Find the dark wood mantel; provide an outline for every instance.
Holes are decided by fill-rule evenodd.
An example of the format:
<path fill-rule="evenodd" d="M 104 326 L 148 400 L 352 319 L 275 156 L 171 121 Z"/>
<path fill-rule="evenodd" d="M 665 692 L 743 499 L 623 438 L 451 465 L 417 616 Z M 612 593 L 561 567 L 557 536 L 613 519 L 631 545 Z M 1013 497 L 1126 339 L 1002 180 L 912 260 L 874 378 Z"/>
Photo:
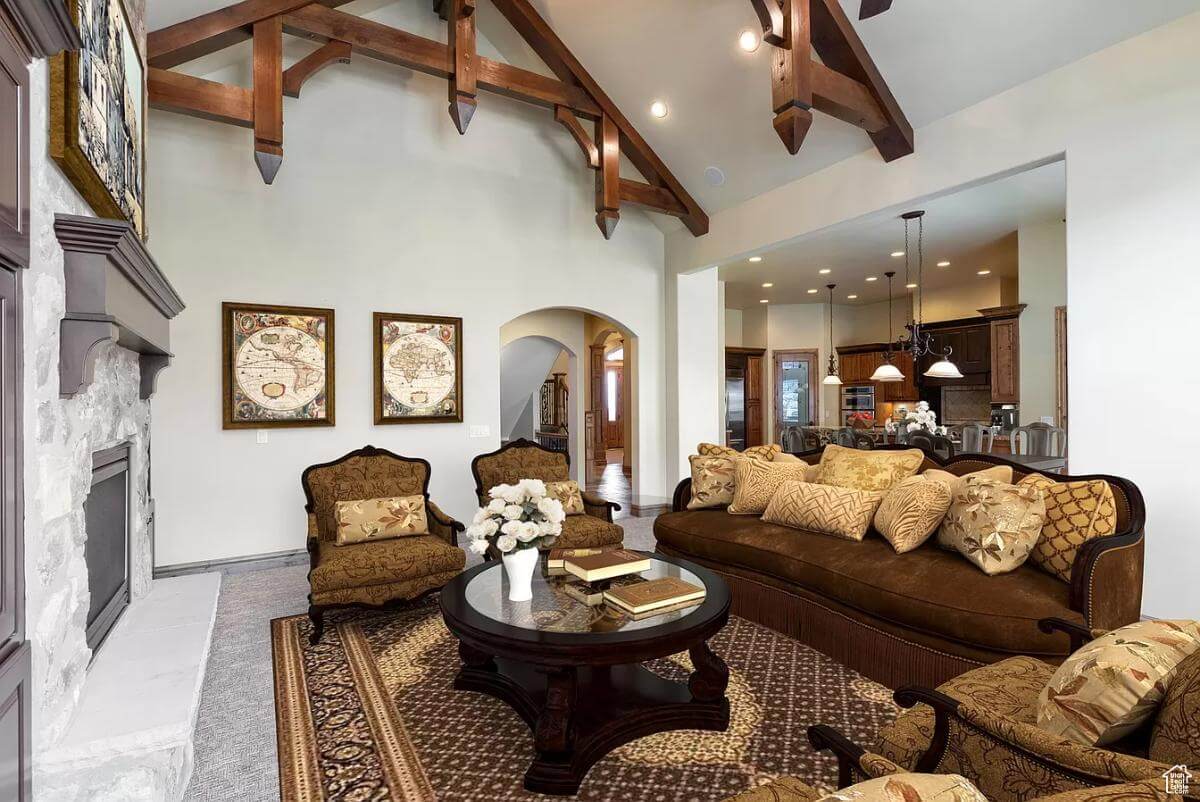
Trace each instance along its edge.
<path fill-rule="evenodd" d="M 68 398 L 84 390 L 92 382 L 97 346 L 111 340 L 140 355 L 141 380 L 140 397 L 146 399 L 153 395 L 158 372 L 170 362 L 169 323 L 185 306 L 130 224 L 121 221 L 60 214 L 55 217 L 55 233 L 64 251 L 64 273 L 66 288 L 66 311 L 60 325 L 60 394 Z"/>

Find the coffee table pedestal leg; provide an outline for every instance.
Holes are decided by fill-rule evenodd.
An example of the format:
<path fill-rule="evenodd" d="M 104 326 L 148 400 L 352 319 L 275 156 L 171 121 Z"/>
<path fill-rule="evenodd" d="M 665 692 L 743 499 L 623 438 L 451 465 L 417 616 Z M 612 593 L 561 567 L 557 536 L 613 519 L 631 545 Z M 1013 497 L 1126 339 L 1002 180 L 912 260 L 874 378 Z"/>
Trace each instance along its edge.
<path fill-rule="evenodd" d="M 729 669 L 723 660 L 709 648 L 706 642 L 701 642 L 689 649 L 689 653 L 695 671 L 690 675 L 688 683 L 693 699 L 704 702 L 716 701 L 723 698 L 729 681 Z"/>

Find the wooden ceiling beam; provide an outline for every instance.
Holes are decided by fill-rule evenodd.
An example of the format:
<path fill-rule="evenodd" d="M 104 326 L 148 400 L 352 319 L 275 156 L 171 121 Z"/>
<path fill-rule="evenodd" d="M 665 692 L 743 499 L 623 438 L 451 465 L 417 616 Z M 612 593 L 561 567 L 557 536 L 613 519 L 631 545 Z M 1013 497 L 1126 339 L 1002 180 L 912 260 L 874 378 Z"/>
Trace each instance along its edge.
<path fill-rule="evenodd" d="M 253 23 L 300 8 L 317 0 L 244 0 L 233 5 L 213 11 L 150 33 L 147 38 L 147 59 L 149 66 L 167 69 L 223 49 L 251 37 Z M 351 0 L 319 0 L 322 4 L 333 7 L 345 4 Z"/>
<path fill-rule="evenodd" d="M 605 114 L 596 124 L 596 134 L 595 139 L 599 152 L 600 165 L 596 173 L 596 222 L 605 239 L 610 239 L 619 220 L 620 194 L 620 180 L 619 173 L 620 151 L 619 134 L 615 121 Z"/>
<path fill-rule="evenodd" d="M 449 58 L 452 71 L 449 77 L 449 113 L 460 135 L 465 134 L 477 106 L 476 92 L 477 70 L 475 0 L 448 0 L 449 12 L 447 17 Z"/>
<path fill-rule="evenodd" d="M 317 72 L 335 63 L 347 64 L 351 62 L 352 50 L 351 44 L 343 41 L 330 40 L 285 70 L 283 74 L 283 94 L 289 97 L 298 98 L 303 84 Z"/>
<path fill-rule="evenodd" d="M 253 94 L 254 116 L 254 158 L 265 183 L 269 185 L 273 182 L 283 159 L 283 79 L 282 56 L 282 17 L 277 16 L 254 23 L 253 33 Z"/>
<path fill-rule="evenodd" d="M 778 0 L 751 0 L 752 5 L 760 21 L 763 30 L 762 39 L 767 43 L 778 46 L 785 46 L 786 38 L 786 31 L 783 10 Z"/>
<path fill-rule="evenodd" d="M 864 20 L 870 18 L 888 11 L 891 7 L 893 0 L 862 0 L 860 7 L 859 19 Z"/>
<path fill-rule="evenodd" d="M 587 133 L 578 119 L 571 110 L 561 106 L 555 106 L 555 120 L 566 128 L 579 146 L 584 156 L 585 162 L 589 168 L 595 170 L 600 168 L 600 160 L 599 151 L 594 141 Z"/>
<path fill-rule="evenodd" d="M 811 32 L 809 8 L 810 0 L 782 0 L 784 44 L 772 49 L 772 94 L 774 117 L 773 126 L 790 154 L 795 155 L 799 150 L 813 122 L 812 108 L 813 104 Z"/>
<path fill-rule="evenodd" d="M 651 184 L 665 186 L 687 211 L 681 219 L 695 237 L 708 232 L 708 216 L 670 171 L 654 151 L 546 22 L 527 0 L 493 0 L 493 4 L 526 41 L 539 57 L 560 80 L 578 85 L 588 94 L 618 129 L 620 150 Z"/>
<path fill-rule="evenodd" d="M 248 128 L 253 128 L 253 100 L 252 91 L 243 87 L 225 84 L 152 67 L 147 70 L 150 105 L 154 108 Z"/>
<path fill-rule="evenodd" d="M 688 212 L 666 188 L 628 179 L 620 178 L 619 194 L 621 202 L 645 208 L 657 212 L 678 217 L 684 216 Z"/>
<path fill-rule="evenodd" d="M 889 123 L 882 110 L 867 87 L 851 78 L 833 70 L 821 63 L 814 61 L 811 66 L 813 108 L 821 112 L 872 133 L 885 129 Z"/>
<path fill-rule="evenodd" d="M 338 40 L 349 42 L 358 54 L 443 78 L 451 76 L 451 65 L 446 44 L 422 37 L 376 22 L 314 4 L 284 15 L 283 23 L 285 32 L 319 41 Z M 477 88 L 552 109 L 557 105 L 566 106 L 579 115 L 589 119 L 598 119 L 601 110 L 583 90 L 544 76 L 483 57 L 478 57 Z"/>
<path fill-rule="evenodd" d="M 812 26 L 812 45 L 818 56 L 827 67 L 864 85 L 886 119 L 886 127 L 868 133 L 885 161 L 891 161 L 912 153 L 914 149 L 914 137 L 912 127 L 883 78 L 864 44 L 837 0 L 811 0 Z"/>

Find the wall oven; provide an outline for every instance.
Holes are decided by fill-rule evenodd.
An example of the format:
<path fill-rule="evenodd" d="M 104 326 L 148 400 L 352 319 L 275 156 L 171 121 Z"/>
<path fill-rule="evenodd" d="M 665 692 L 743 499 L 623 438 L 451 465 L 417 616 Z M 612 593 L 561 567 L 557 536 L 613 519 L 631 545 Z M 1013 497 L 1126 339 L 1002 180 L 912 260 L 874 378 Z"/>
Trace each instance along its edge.
<path fill-rule="evenodd" d="M 841 393 L 842 398 L 841 407 L 843 411 L 862 411 L 873 412 L 875 408 L 875 388 L 871 386 L 843 386 Z"/>

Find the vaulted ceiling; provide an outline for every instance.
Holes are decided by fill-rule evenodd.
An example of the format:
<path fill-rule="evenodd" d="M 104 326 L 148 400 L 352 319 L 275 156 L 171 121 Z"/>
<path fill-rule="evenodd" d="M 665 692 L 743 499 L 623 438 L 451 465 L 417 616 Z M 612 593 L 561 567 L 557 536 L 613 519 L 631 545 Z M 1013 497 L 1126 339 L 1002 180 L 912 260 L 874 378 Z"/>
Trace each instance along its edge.
<path fill-rule="evenodd" d="M 737 47 L 739 31 L 760 28 L 750 0 L 530 0 L 700 205 L 712 214 L 874 146 L 861 129 L 819 113 L 797 156 L 787 153 L 772 126 L 770 46 L 748 54 Z M 1019 0 L 959 2 L 948 0 L 896 0 L 885 14 L 858 21 L 860 0 L 840 1 L 914 129 L 1129 37 L 1200 9 L 1200 0 Z M 508 62 L 549 75 L 513 37 L 488 0 L 480 0 L 479 31 L 501 49 Z M 147 4 L 148 28 L 153 30 L 229 4 L 230 0 L 155 0 Z M 346 12 L 370 16 L 390 0 L 358 0 L 341 7 Z M 664 100 L 670 113 L 663 119 L 653 119 L 648 110 L 653 100 Z M 726 180 L 715 187 L 704 176 L 708 167 L 718 167 Z M 428 9 L 430 0 L 391 0 Z M 675 219 L 663 218 L 665 227 L 680 225 Z"/>

